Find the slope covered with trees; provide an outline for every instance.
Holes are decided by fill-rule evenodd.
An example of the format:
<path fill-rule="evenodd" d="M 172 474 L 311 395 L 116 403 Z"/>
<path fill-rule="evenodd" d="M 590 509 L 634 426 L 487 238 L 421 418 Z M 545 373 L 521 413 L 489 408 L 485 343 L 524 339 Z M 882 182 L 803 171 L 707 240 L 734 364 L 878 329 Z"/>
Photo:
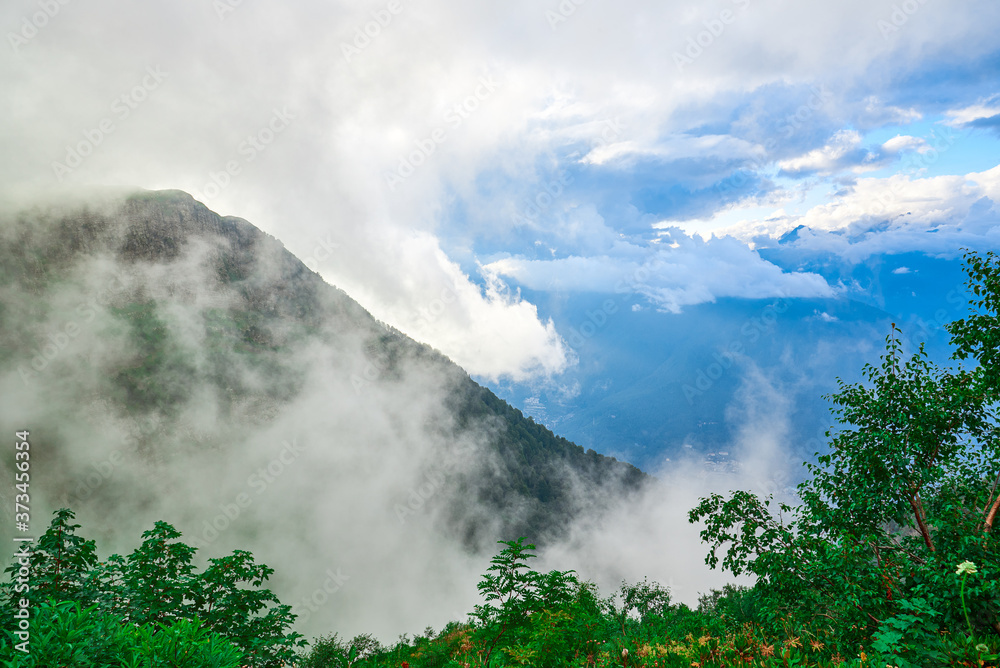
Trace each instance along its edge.
<path fill-rule="evenodd" d="M 806 464 L 811 476 L 798 487 L 796 502 L 736 491 L 708 496 L 689 512 L 690 521 L 701 524 L 709 565 L 755 576 L 752 588 L 729 587 L 703 595 L 697 610 L 671 602 L 668 590 L 653 582 L 626 583 L 609 597 L 571 571 L 536 572 L 530 565 L 534 546 L 523 539 L 505 541 L 479 582 L 481 601 L 465 619 L 386 646 L 368 634 L 341 640 L 335 629 L 307 644 L 292 630 L 293 614 L 263 584 L 274 572 L 243 551 L 210 560 L 200 572 L 194 566 L 194 550 L 171 525 L 158 521 L 129 555 L 98 559 L 95 543 L 78 536 L 71 511 L 61 510 L 25 565 L 15 559 L 0 605 L 5 635 L 0 641 L 0 658 L 9 666 L 275 666 L 283 663 L 307 667 L 610 666 L 900 667 L 1000 665 L 1000 548 L 995 533 L 1000 514 L 1000 434 L 996 411 L 1000 396 L 1000 254 L 968 254 L 966 264 L 971 299 L 969 316 L 949 325 L 956 365 L 934 365 L 922 349 L 907 350 L 894 326 L 880 360 L 865 367 L 863 384 L 842 382 L 831 398 L 836 421 L 827 448 Z M 533 454 L 549 435 L 532 422 L 505 422 L 494 396 L 472 390 L 453 398 L 459 428 L 496 408 L 498 440 L 512 466 L 543 467 Z M 534 494 L 541 504 L 558 497 L 526 472 L 514 488 L 497 494 Z M 594 458 L 556 439 L 551 461 Z M 388 344 L 393 334 L 380 327 L 385 337 L 372 348 L 391 360 L 405 343 Z M 20 652 L 21 615 L 29 620 L 35 652 Z M 140 327 L 155 348 L 165 337 L 154 321 Z M 489 483 L 476 491 L 489 500 Z M 167 347 L 157 363 L 169 364 Z M 171 400 L 159 397 L 156 411 Z"/>
<path fill-rule="evenodd" d="M 539 541 L 560 532 L 576 512 L 577 488 L 593 499 L 610 499 L 640 486 L 645 476 L 635 467 L 575 446 L 532 421 L 479 385 L 445 356 L 377 320 L 347 294 L 328 284 L 274 239 L 242 219 L 219 216 L 180 191 L 140 192 L 91 204 L 25 211 L 4 221 L 0 239 L 0 372 L 43 391 L 63 380 L 70 387 L 81 377 L 91 382 L 72 396 L 67 386 L 53 391 L 68 404 L 88 412 L 96 402 L 117 415 L 159 424 L 155 433 L 137 433 L 134 448 L 149 465 L 170 459 L 164 435 L 194 430 L 180 415 L 197 401 L 212 407 L 229 431 L 218 429 L 205 448 L 236 448 L 252 429 L 262 430 L 294 401 L 308 399 L 312 359 L 325 356 L 344 379 L 340 396 L 323 397 L 332 404 L 358 403 L 355 420 L 362 421 L 366 406 L 390 403 L 395 388 L 444 396 L 437 420 L 425 425 L 428 440 L 444 444 L 473 441 L 485 447 L 482 465 L 462 464 L 448 478 L 449 494 L 438 498 L 448 528 L 472 544 L 490 544 L 502 535 L 528 535 Z M 102 338 L 117 341 L 113 351 L 79 350 L 76 342 L 99 324 Z M 53 414 L 48 424 L 34 425 L 56 442 L 60 419 Z M 344 439 L 337 446 L 362 453 L 369 443 Z M 449 448 L 441 447 L 440 462 L 432 456 L 425 466 L 440 468 Z M 68 496 L 52 500 L 55 507 L 77 501 Z M 364 423 L 351 428 L 363 433 Z"/>

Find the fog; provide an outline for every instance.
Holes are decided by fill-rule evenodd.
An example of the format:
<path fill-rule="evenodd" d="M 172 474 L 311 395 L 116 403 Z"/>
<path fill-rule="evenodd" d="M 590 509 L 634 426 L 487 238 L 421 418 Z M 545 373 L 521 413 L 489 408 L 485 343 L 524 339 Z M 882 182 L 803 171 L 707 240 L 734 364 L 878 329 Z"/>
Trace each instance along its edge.
<path fill-rule="evenodd" d="M 78 255 L 67 280 L 47 286 L 40 301 L 13 285 L 4 285 L 5 328 L 14 357 L 4 365 L 2 422 L 31 430 L 35 472 L 33 521 L 37 530 L 50 510 L 67 503 L 77 512 L 84 536 L 98 538 L 102 553 L 134 549 L 141 533 L 160 518 L 175 525 L 207 558 L 246 548 L 277 571 L 272 585 L 286 603 L 323 599 L 329 573 L 336 575 L 339 590 L 320 606 L 299 605 L 303 626 L 318 632 L 340 621 L 350 631 L 387 633 L 450 618 L 472 600 L 478 563 L 436 528 L 434 495 L 449 494 L 441 478 L 486 459 L 481 442 L 443 438 L 451 431 L 443 401 L 451 381 L 431 365 L 408 359 L 399 381 L 369 382 L 366 378 L 368 332 L 360 328 L 339 338 L 336 348 L 312 340 L 292 347 L 276 373 L 250 356 L 227 355 L 227 375 L 249 389 L 231 405 L 221 403 L 214 384 L 203 312 L 237 305 L 239 297 L 223 288 L 209 266 L 210 244 L 202 240 L 172 262 L 124 263 L 105 253 Z M 117 396 L 110 378 L 136 355 L 126 327 L 110 312 L 131 302 L 153 300 L 184 361 L 184 398 L 172 411 L 132 409 Z M 420 490 L 428 497 L 425 507 L 410 510 L 408 494 Z M 284 381 L 300 384 L 290 400 L 275 394 Z M 268 274 L 270 257 L 262 253 L 256 271 Z M 46 248 L 44 226 L 33 233 L 38 248 Z M 8 238 L 18 226 L 4 225 Z M 428 492 L 427 477 L 438 483 Z M 31 312 L 19 319 L 18 307 Z"/>
<path fill-rule="evenodd" d="M 455 479 L 492 467 L 490 425 L 456 431 L 446 398 L 455 377 L 438 363 L 414 355 L 398 361 L 391 374 L 370 350 L 371 337 L 386 327 L 365 317 L 327 322 L 324 336 L 296 338 L 294 321 L 276 321 L 271 333 L 284 352 L 243 354 L 214 347 L 205 314 L 245 305 L 244 296 L 219 279 L 213 263 L 226 241 L 207 233 L 194 237 L 173 256 L 129 261 L 113 251 L 143 214 L 123 215 L 114 197 L 88 202 L 89 220 L 78 204 L 41 207 L 26 215 L 3 214 L 2 250 L 49 257 L 53 274 L 25 272 L 19 281 L 0 285 L 4 314 L 0 420 L 7 428 L 32 431 L 32 526 L 39 534 L 54 509 L 67 504 L 76 511 L 83 536 L 97 539 L 101 556 L 130 552 L 156 520 L 171 522 L 198 551 L 199 562 L 243 548 L 276 570 L 270 587 L 301 616 L 295 628 L 308 635 L 374 633 L 385 641 L 464 618 L 479 601 L 475 585 L 497 547 L 464 543 L 453 525 L 455 508 L 499 538 L 500 524 L 524 510 L 511 506 L 500 519 L 459 494 Z M 654 579 L 670 587 L 675 599 L 695 606 L 699 595 L 728 581 L 724 574 L 707 570 L 697 528 L 687 522 L 687 513 L 705 493 L 743 487 L 779 493 L 791 474 L 782 452 L 787 406 L 769 380 L 752 373 L 729 416 L 746 426 L 733 455 L 743 466 L 712 472 L 700 460 L 664 461 L 655 481 L 637 497 L 612 503 L 577 492 L 579 513 L 564 537 L 543 547 L 535 568 L 574 569 L 610 595 L 623 580 Z M 157 391 L 175 399 L 149 411 L 128 402 L 112 379 L 130 365 L 144 363 L 120 309 L 151 301 L 168 334 L 178 365 L 160 367 Z M 267 286 L 294 264 L 276 239 L 262 237 L 256 245 L 251 283 Z M 219 354 L 226 370 L 225 383 L 242 389 L 232 394 L 219 390 Z M 69 211 L 70 226 L 58 222 Z"/>
<path fill-rule="evenodd" d="M 40 531 L 52 510 L 69 503 L 103 555 L 131 551 L 156 519 L 174 523 L 206 558 L 245 548 L 276 570 L 271 586 L 300 616 L 298 629 L 307 634 L 373 632 L 384 640 L 463 617 L 478 600 L 475 585 L 496 546 L 463 542 L 454 523 L 456 507 L 486 535 L 531 509 L 513 506 L 496 518 L 461 495 L 454 480 L 498 469 L 489 424 L 455 431 L 446 400 L 455 378 L 425 355 L 404 355 L 387 370 L 371 343 L 394 328 L 440 351 L 479 379 L 545 385 L 580 360 L 551 319 L 519 291 L 614 291 L 623 274 L 650 273 L 633 307 L 674 311 L 726 297 L 761 299 L 842 296 L 845 289 L 813 273 L 780 268 L 753 249 L 807 224 L 795 244 L 849 264 L 879 254 L 997 247 L 996 91 L 993 87 L 1000 9 L 997 2 L 805 3 L 788 0 L 460 3 L 447 0 L 125 3 L 108 0 L 8 0 L 0 5 L 5 47 L 0 50 L 0 246 L 6 254 L 0 277 L 0 426 L 33 434 L 32 528 Z M 609 594 L 621 581 L 649 577 L 672 587 L 675 599 L 694 606 L 699 594 L 727 580 L 703 565 L 705 550 L 686 514 L 703 494 L 743 487 L 787 496 L 801 472 L 787 442 L 797 386 L 794 373 L 778 378 L 745 366 L 745 385 L 722 416 L 732 426 L 731 468 L 692 458 L 661 462 L 644 493 L 606 509 L 578 488 L 579 514 L 561 540 L 547 544 L 537 566 L 577 570 Z M 138 189 L 181 189 L 220 213 L 243 217 L 271 236 L 257 246 L 256 277 L 292 271 L 281 245 L 375 316 L 348 306 L 315 329 L 273 317 L 264 332 L 225 319 L 231 306 L 276 308 L 260 285 L 238 295 L 210 267 L 221 242 L 208 234 L 171 256 L 164 247 L 124 261 L 116 221 L 123 194 Z M 171 344 L 155 361 L 137 348 L 132 331 L 152 310 Z M 219 330 L 238 325 L 251 334 L 240 350 L 220 349 Z M 73 233 L 58 232 L 59 216 L 73 212 Z M 146 364 L 159 365 L 156 387 L 145 386 Z"/>

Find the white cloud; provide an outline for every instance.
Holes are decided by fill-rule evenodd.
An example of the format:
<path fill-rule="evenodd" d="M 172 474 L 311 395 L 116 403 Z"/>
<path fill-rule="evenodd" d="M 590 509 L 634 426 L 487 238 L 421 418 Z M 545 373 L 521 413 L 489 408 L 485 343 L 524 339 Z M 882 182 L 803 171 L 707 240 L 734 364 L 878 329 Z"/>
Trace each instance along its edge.
<path fill-rule="evenodd" d="M 922 152 L 927 152 L 930 148 L 925 139 L 906 135 L 897 135 L 882 144 L 882 148 L 887 154 L 894 155 L 908 150 Z"/>
<path fill-rule="evenodd" d="M 582 162 L 595 165 L 613 164 L 617 167 L 623 167 L 631 164 L 637 159 L 677 160 L 687 158 L 698 158 L 703 159 L 714 156 L 719 156 L 729 159 L 748 159 L 761 156 L 760 147 L 749 142 L 727 135 L 712 135 L 694 136 L 678 133 L 645 145 L 633 140 L 618 142 L 595 148 L 582 158 Z"/>
<path fill-rule="evenodd" d="M 878 127 L 888 125 L 905 125 L 921 119 L 923 115 L 914 107 L 906 108 L 886 104 L 876 95 L 872 95 L 865 99 L 863 108 L 858 111 L 858 119 L 868 127 Z"/>
<path fill-rule="evenodd" d="M 848 162 L 857 162 L 856 154 L 861 147 L 861 135 L 855 130 L 843 130 L 837 132 L 824 147 L 813 150 L 801 157 L 780 161 L 778 165 L 782 171 L 793 174 L 814 172 L 829 173 L 841 168 Z"/>
<path fill-rule="evenodd" d="M 779 161 L 778 166 L 782 172 L 789 175 L 822 174 L 829 175 L 846 170 L 855 173 L 869 172 L 885 166 L 889 161 L 905 151 L 927 152 L 930 148 L 924 139 L 906 135 L 898 135 L 884 142 L 881 146 L 863 147 L 861 134 L 855 130 L 842 130 L 837 132 L 825 146 L 810 151 L 800 157 Z"/>
<path fill-rule="evenodd" d="M 386 240 L 383 252 L 395 254 L 392 262 L 399 275 L 408 277 L 387 294 L 379 294 L 380 288 L 362 283 L 346 283 L 348 293 L 371 305 L 369 309 L 376 318 L 394 325 L 409 333 L 416 339 L 444 352 L 470 373 L 494 379 L 505 376 L 518 381 L 537 374 L 549 375 L 563 371 L 570 361 L 564 344 L 551 321 L 541 322 L 535 306 L 512 294 L 493 272 L 487 272 L 485 289 L 477 285 L 456 264 L 449 260 L 432 235 L 425 233 L 411 233 L 406 240 Z"/>
<path fill-rule="evenodd" d="M 964 126 L 979 120 L 991 118 L 1000 115 L 1000 104 L 993 102 L 981 102 L 976 104 L 961 108 L 949 110 L 945 113 L 948 118 L 946 124 L 952 127 L 959 127 Z"/>
<path fill-rule="evenodd" d="M 0 132 L 0 183 L 8 198 L 70 186 L 119 185 L 187 189 L 220 213 L 242 216 L 272 234 L 381 319 L 446 353 L 475 374 L 519 378 L 556 373 L 573 360 L 550 322 L 499 280 L 505 277 L 539 288 L 629 290 L 658 308 L 672 310 L 721 297 L 830 296 L 831 288 L 818 275 L 785 273 L 747 248 L 758 234 L 776 236 L 806 224 L 796 243 L 858 259 L 875 252 L 957 252 L 964 244 L 1000 247 L 995 202 L 1000 201 L 1000 168 L 967 176 L 862 178 L 801 213 L 771 189 L 747 198 L 767 211 L 731 230 L 739 239 L 695 239 L 668 229 L 664 243 L 654 246 L 617 242 L 626 218 L 647 223 L 634 203 L 631 164 L 693 158 L 773 164 L 761 151 L 768 139 L 791 133 L 791 148 L 779 154 L 789 171 L 827 173 L 871 166 L 869 150 L 881 158 L 922 148 L 904 136 L 868 150 L 851 133 L 920 119 L 923 106 L 939 106 L 921 74 L 944 63 L 973 63 L 997 50 L 1000 4 L 992 0 L 926 3 L 888 40 L 877 27 L 893 10 L 883 2 L 722 1 L 736 18 L 680 73 L 673 57 L 702 32 L 721 6 L 689 1 L 584 2 L 554 30 L 544 15 L 558 0 L 470 3 L 442 0 L 409 3 L 348 59 L 343 51 L 386 2 L 240 3 L 220 21 L 212 1 L 135 3 L 90 0 L 68 4 L 27 43 L 0 51 L 0 84 L 6 100 Z M 340 610 L 351 610 L 350 627 L 379 623 L 385 632 L 413 632 L 408 625 L 427 613 L 426 591 L 462 591 L 463 604 L 474 598 L 474 569 L 447 544 L 444 558 L 430 531 L 371 532 L 374 506 L 325 481 L 306 495 L 319 543 L 298 536 L 298 554 L 325 569 L 342 537 L 363 536 L 362 547 L 343 551 L 359 586 Z M 469 243 L 447 235 L 483 209 L 538 191 L 539 175 L 558 172 L 565 160 L 588 171 L 620 207 L 615 220 L 583 193 L 553 206 L 574 214 L 545 220 L 574 254 L 546 239 L 557 258 L 547 262 L 521 256 L 523 245 L 485 266 L 485 287 L 472 280 L 479 239 L 505 244 L 508 218 L 476 229 Z M 664 577 L 686 578 L 695 552 L 659 557 L 676 544 L 674 528 L 696 544 L 695 529 L 673 510 L 697 497 L 702 487 L 693 484 L 647 502 L 648 512 L 632 514 L 568 556 L 565 568 L 578 568 L 588 554 L 634 582 L 652 562 Z M 329 389 L 285 425 L 372 443 L 351 425 L 372 424 L 405 462 L 416 461 L 408 429 L 392 433 L 393 419 L 359 419 L 356 413 L 327 425 L 331 396 L 355 397 L 344 373 L 317 373 L 317 381 Z M 995 99 L 952 103 L 951 124 L 966 125 L 996 114 Z M 40 9 L 37 0 L 0 2 L 0 23 L 13 33 Z M 387 415 L 414 407 L 413 425 L 427 424 L 433 396 L 387 401 Z M 670 190 L 680 177 L 649 170 L 639 188 Z M 61 183 L 52 168 L 73 152 L 86 154 Z M 267 126 L 277 108 L 295 116 L 278 135 Z M 140 90 L 150 66 L 168 74 L 155 89 Z M 752 436 L 782 423 L 762 415 L 747 432 Z M 342 523 L 327 522 L 326 511 L 360 507 Z M 868 91 L 905 78 L 918 81 L 878 96 Z M 669 196 L 654 219 L 682 218 Z M 457 618 L 438 601 L 427 624 Z M 393 189 L 386 175 L 406 165 L 414 171 Z M 290 476 L 280 498 L 303 497 Z M 621 546 L 636 536 L 641 547 L 622 558 Z M 755 393 L 767 409 L 783 393 Z M 287 525 L 285 508 L 273 507 L 275 526 Z M 810 107 L 813 84 L 830 91 Z M 194 491 L 225 494 L 214 480 Z M 263 556 L 287 556 L 274 541 Z M 774 99 L 790 89 L 802 99 Z M 267 146 L 249 151 L 249 136 Z M 333 480 L 351 471 L 331 466 Z M 322 456 L 337 458 L 340 448 L 327 448 Z M 419 586 L 429 571 L 434 587 Z M 418 558 L 395 558 L 408 549 Z"/>
<path fill-rule="evenodd" d="M 920 178 L 899 174 L 884 178 L 859 178 L 853 186 L 799 215 L 781 212 L 766 220 L 748 220 L 717 232 L 752 242 L 755 237 L 766 236 L 775 239 L 802 225 L 795 243 L 804 248 L 821 248 L 838 253 L 850 261 L 859 261 L 876 253 L 899 253 L 911 251 L 956 255 L 964 247 L 995 247 L 1000 240 L 1000 212 L 996 205 L 1000 198 L 1000 165 L 987 171 L 958 176 L 939 176 Z"/>
<path fill-rule="evenodd" d="M 497 202 L 532 180 L 543 167 L 557 168 L 560 151 L 581 141 L 590 145 L 571 159 L 595 167 L 624 165 L 643 156 L 663 160 L 705 156 L 736 160 L 759 158 L 757 143 L 724 134 L 746 94 L 764 87 L 830 85 L 821 117 L 848 128 L 852 114 L 868 123 L 912 121 L 921 112 L 866 94 L 863 110 L 852 96 L 875 66 L 908 73 L 927 59 L 957 53 L 965 63 L 995 49 L 997 4 L 974 0 L 958 11 L 944 3 L 928 3 L 889 41 L 876 28 L 888 14 L 886 7 L 863 0 L 805 6 L 794 1 L 725 3 L 736 19 L 680 73 L 673 60 L 715 15 L 710 7 L 692 2 L 585 3 L 554 30 L 544 14 L 548 5 L 519 0 L 486 8 L 439 0 L 409 5 L 358 47 L 353 41 L 383 3 L 330 4 L 313 1 L 276 7 L 242 3 L 220 19 L 212 3 L 135 4 L 93 0 L 85 6 L 68 5 L 28 42 L 0 53 L 0 83 L 10 103 L 0 134 L 0 177 L 8 196 L 60 187 L 51 165 L 82 144 L 90 152 L 65 180 L 69 185 L 127 184 L 150 188 L 174 187 L 197 193 L 214 210 L 247 218 L 305 257 L 329 234 L 342 246 L 333 259 L 318 264 L 324 275 L 353 293 L 362 288 L 364 305 L 404 330 L 410 327 L 399 300 L 419 300 L 459 284 L 450 273 L 430 264 L 434 287 L 412 294 L 402 273 L 427 257 L 421 249 L 386 250 L 385 240 L 404 241 L 410 229 L 437 237 L 437 246 L 456 252 L 439 231 L 458 205 L 480 205 L 479 178 L 492 169 L 515 183 L 489 182 Z M 497 371 L 506 359 L 511 375 L 558 367 L 559 349 L 539 317 L 529 327 L 530 308 L 486 292 L 460 300 L 464 313 L 447 326 L 473 321 L 481 311 L 513 318 L 512 328 L 534 342 L 521 353 L 522 335 L 486 367 Z M 296 115 L 290 126 L 251 159 L 241 150 L 248 137 L 265 132 L 274 110 L 287 107 Z M 447 354 L 468 360 L 481 332 L 472 326 L 452 332 L 427 333 Z M 148 67 L 160 67 L 168 76 L 123 118 L 111 106 L 141 85 Z M 34 0 L 14 0 L 0 5 L 0 23 L 14 29 L 39 10 Z M 838 147 L 834 144 L 790 163 L 789 168 L 828 169 L 836 164 Z M 426 146 L 420 165 L 394 191 L 386 187 L 386 174 Z M 498 84 L 457 117 L 454 108 L 475 97 L 484 76 Z M 115 125 L 95 146 L 85 146 L 105 118 Z M 617 119 L 624 129 L 608 141 L 602 124 Z M 807 133 L 821 116 L 815 113 L 794 131 Z M 345 45 L 359 50 L 345 57 Z M 231 161 L 240 173 L 226 172 Z"/>
<path fill-rule="evenodd" d="M 829 297 L 834 292 L 822 277 L 808 273 L 785 273 L 733 238 L 703 240 L 699 237 L 690 237 L 675 228 L 668 231 L 673 244 L 655 245 L 645 249 L 634 246 L 617 256 L 575 256 L 551 260 L 533 260 L 517 257 L 506 258 L 486 265 L 486 269 L 534 290 L 587 291 L 614 293 L 633 293 L 641 296 L 663 311 L 678 312 L 684 307 L 727 297 L 761 298 L 780 297 Z"/>

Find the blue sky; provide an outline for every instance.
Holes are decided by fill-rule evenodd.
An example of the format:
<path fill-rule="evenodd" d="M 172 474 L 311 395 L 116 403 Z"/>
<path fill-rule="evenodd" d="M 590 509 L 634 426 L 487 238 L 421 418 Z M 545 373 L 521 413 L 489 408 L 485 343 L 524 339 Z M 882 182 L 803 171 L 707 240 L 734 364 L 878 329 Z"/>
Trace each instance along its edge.
<path fill-rule="evenodd" d="M 223 0 L 127 7 L 105 0 L 60 5 L 49 14 L 35 1 L 13 0 L 0 9 L 6 44 L 0 51 L 0 81 L 6 94 L 0 136 L 5 201 L 98 186 L 184 189 L 218 212 L 243 217 L 262 227 L 380 319 L 440 349 L 480 378 L 525 380 L 559 373 L 574 362 L 563 333 L 523 293 L 613 291 L 625 283 L 641 297 L 641 307 L 671 313 L 714 299 L 835 296 L 840 289 L 819 276 L 776 267 L 755 250 L 804 225 L 794 245 L 852 263 L 880 253 L 955 256 L 961 247 L 1000 248 L 997 201 L 1000 196 L 1000 7 L 993 1 L 851 0 L 835 3 L 745 0 L 685 1 L 522 0 L 490 5 L 444 1 L 280 4 Z"/>

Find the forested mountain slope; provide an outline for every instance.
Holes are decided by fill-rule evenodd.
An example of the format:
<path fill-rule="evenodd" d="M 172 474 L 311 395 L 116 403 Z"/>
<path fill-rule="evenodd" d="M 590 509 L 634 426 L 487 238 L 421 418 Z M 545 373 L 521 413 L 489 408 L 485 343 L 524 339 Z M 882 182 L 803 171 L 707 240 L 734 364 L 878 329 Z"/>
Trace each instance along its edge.
<path fill-rule="evenodd" d="M 543 541 L 586 505 L 639 486 L 645 477 L 638 469 L 576 446 L 523 416 L 441 354 L 378 321 L 344 292 L 327 284 L 273 238 L 242 219 L 219 216 L 181 191 L 141 192 L 73 206 L 38 208 L 7 217 L 0 233 L 0 369 L 6 394 L 21 398 L 6 405 L 8 420 L 29 419 L 50 444 L 37 467 L 45 467 L 47 504 L 54 506 L 84 502 L 99 508 L 125 500 L 138 507 L 162 505 L 163 499 L 181 493 L 185 507 L 201 503 L 178 479 L 189 464 L 202 475 L 208 462 L 231 469 L 240 459 L 242 445 L 281 425 L 284 436 L 298 431 L 354 484 L 369 476 L 378 482 L 385 514 L 401 522 L 433 505 L 439 526 L 460 535 L 467 544 L 490 544 L 498 538 L 524 534 Z M 114 453 L 129 464 L 91 486 L 86 476 Z M 384 468 L 419 472 L 395 475 L 402 488 L 385 482 Z M 100 434 L 109 428 L 122 445 L 110 451 Z M 207 494 L 204 503 L 209 514 L 218 503 Z M 312 480 L 315 470 L 290 473 Z M 296 499 L 283 498 L 282 505 L 295 508 Z M 204 512 L 190 512 L 196 526 Z"/>

